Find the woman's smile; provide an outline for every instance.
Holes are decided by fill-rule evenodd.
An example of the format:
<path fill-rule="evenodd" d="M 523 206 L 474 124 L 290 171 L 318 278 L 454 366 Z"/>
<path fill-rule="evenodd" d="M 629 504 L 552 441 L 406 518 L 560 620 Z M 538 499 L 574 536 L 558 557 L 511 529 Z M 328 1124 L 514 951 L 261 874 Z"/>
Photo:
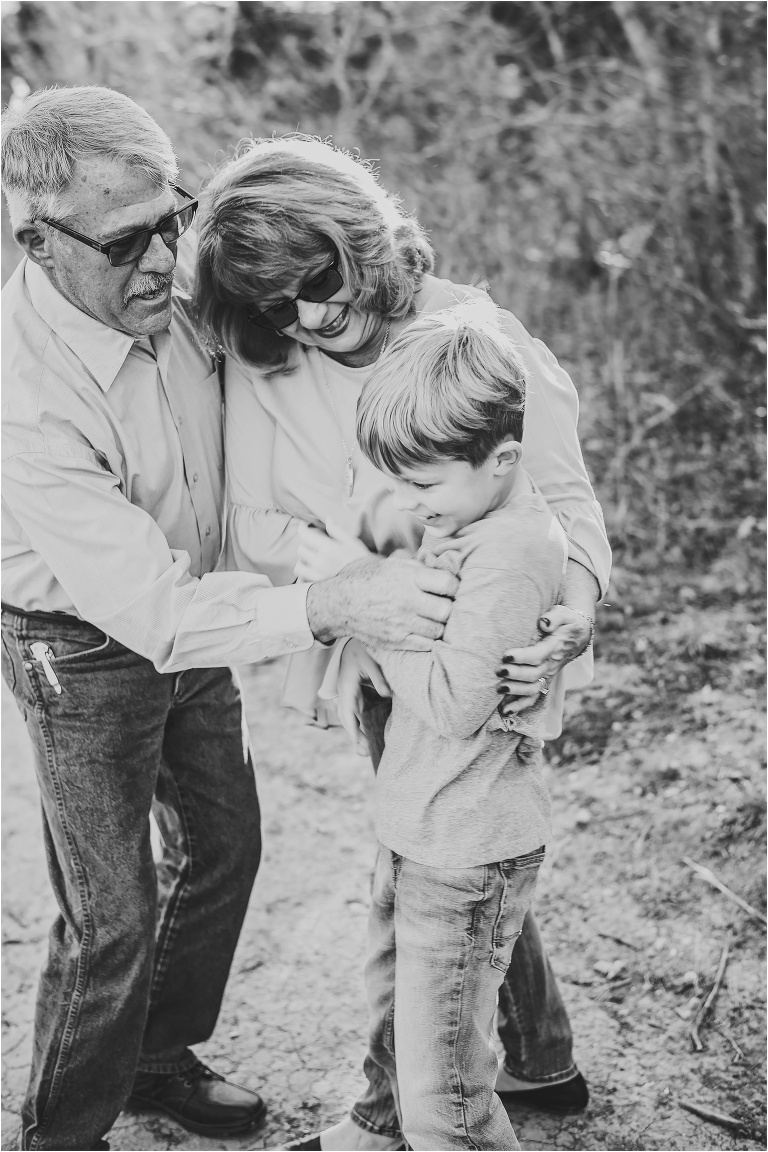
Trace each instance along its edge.
<path fill-rule="evenodd" d="M 307 330 L 324 339 L 333 339 L 344 333 L 348 326 L 350 315 L 349 305 L 345 304 L 342 309 L 334 319 L 323 327 Z"/>

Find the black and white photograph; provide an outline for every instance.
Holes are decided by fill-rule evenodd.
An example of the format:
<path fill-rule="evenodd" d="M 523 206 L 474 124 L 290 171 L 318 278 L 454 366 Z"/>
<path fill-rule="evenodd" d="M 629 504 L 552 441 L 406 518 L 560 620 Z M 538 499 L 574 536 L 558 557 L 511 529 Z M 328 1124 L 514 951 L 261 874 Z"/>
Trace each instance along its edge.
<path fill-rule="evenodd" d="M 2 1150 L 304 1150 L 318 1152 L 753 1150 L 766 1149 L 766 4 L 743 0 L 5 0 L 2 4 Z"/>

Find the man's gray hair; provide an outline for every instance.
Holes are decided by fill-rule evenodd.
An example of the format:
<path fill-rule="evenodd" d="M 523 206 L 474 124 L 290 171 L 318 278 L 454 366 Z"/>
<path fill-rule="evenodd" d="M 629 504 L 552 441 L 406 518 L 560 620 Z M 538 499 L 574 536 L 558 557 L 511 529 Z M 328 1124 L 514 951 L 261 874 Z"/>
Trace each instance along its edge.
<path fill-rule="evenodd" d="M 159 186 L 174 179 L 178 171 L 178 162 L 169 138 L 148 112 L 122 93 L 99 85 L 42 89 L 11 105 L 3 115 L 1 152 L 2 181 L 12 225 L 16 228 L 24 222 L 47 217 L 55 218 L 63 208 L 61 201 L 72 180 L 77 162 L 98 155 L 106 156 L 142 171 Z"/>

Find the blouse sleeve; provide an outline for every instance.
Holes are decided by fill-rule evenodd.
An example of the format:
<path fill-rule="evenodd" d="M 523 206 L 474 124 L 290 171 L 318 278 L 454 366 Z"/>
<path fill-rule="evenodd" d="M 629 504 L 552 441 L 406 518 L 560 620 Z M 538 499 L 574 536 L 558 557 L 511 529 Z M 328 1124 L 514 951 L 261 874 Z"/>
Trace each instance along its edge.
<path fill-rule="evenodd" d="M 296 540 L 299 521 L 275 506 L 272 487 L 272 472 L 275 431 L 274 420 L 261 403 L 246 368 L 232 360 L 227 360 L 225 368 L 225 455 L 227 471 L 227 535 L 225 549 L 226 568 L 230 570 L 253 571 L 266 574 L 274 585 L 293 584 L 296 559 Z"/>
<path fill-rule="evenodd" d="M 570 377 L 547 347 L 540 340 L 532 338 L 517 318 L 505 310 L 502 314 L 507 332 L 514 339 L 530 371 L 523 442 L 525 466 L 532 476 L 567 535 L 570 558 L 576 560 L 593 573 L 599 584 L 602 596 L 606 595 L 611 567 L 611 551 L 605 528 L 603 515 L 585 468 L 577 434 L 578 412 L 578 395 Z"/>

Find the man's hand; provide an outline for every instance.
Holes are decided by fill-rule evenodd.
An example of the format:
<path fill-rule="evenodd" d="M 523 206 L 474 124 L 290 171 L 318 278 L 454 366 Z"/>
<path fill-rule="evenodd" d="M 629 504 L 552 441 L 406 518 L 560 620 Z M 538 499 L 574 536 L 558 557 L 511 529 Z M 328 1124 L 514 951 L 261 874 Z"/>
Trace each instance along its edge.
<path fill-rule="evenodd" d="M 501 709 L 504 716 L 522 712 L 537 701 L 553 676 L 564 666 L 583 652 L 590 642 L 592 631 L 585 615 L 559 604 L 538 621 L 539 630 L 545 634 L 545 638 L 528 648 L 512 649 L 504 655 L 502 668 L 496 672 L 499 679 L 499 691 L 505 694 Z"/>
<path fill-rule="evenodd" d="M 334 576 L 348 564 L 356 559 L 370 556 L 369 551 L 363 542 L 356 536 L 329 520 L 326 525 L 326 530 L 307 524 L 301 524 L 298 531 L 298 558 L 293 572 L 297 579 L 309 583 Z"/>
<path fill-rule="evenodd" d="M 371 558 L 349 563 L 336 577 L 311 584 L 307 594 L 307 614 L 310 628 L 317 639 L 326 642 L 341 636 L 355 636 L 367 644 L 414 650 L 429 650 L 431 641 L 441 638 L 458 586 L 458 578 L 446 571 L 427 567 L 411 560 Z"/>
<path fill-rule="evenodd" d="M 359 641 L 352 639 L 344 647 L 339 667 L 337 682 L 337 709 L 340 721 L 359 754 L 365 756 L 369 754 L 368 742 L 363 732 L 362 719 L 364 709 L 363 688 L 364 684 L 370 683 L 380 697 L 390 697 L 392 693 L 380 667 Z"/>

